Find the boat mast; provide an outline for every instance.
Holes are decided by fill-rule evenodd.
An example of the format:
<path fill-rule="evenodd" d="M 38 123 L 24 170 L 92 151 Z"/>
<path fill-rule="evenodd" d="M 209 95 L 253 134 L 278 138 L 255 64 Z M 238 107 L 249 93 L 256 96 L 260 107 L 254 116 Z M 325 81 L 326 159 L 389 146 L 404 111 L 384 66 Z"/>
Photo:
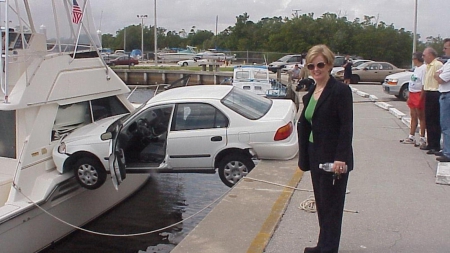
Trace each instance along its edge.
<path fill-rule="evenodd" d="M 9 93 L 8 88 L 8 66 L 9 56 L 8 58 L 9 52 L 9 24 L 8 20 L 9 20 L 8 14 L 9 4 L 9 0 L 5 0 L 5 11 L 4 15 L 5 19 L 5 31 L 3 39 L 2 37 L 2 42 L 4 41 L 5 44 L 3 52 L 1 57 L 3 61 L 2 64 L 2 82 L 3 80 L 2 87 L 1 87 L 4 94 L 4 103 L 8 103 L 8 97 Z M 3 50 L 3 46 L 2 44 L 2 48 Z M 3 54 L 4 52 L 4 56 L 3 58 Z"/>

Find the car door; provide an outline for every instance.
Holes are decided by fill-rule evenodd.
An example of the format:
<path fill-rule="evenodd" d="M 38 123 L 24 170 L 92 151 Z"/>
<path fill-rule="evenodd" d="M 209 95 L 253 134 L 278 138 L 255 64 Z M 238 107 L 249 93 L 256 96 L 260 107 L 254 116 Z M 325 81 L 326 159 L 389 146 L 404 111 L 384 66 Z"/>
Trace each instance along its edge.
<path fill-rule="evenodd" d="M 377 76 L 375 81 L 383 82 L 386 77 L 387 76 L 395 73 L 392 66 L 390 64 L 386 63 L 380 63 L 380 69 Z"/>
<path fill-rule="evenodd" d="M 376 63 L 371 63 L 373 64 L 370 64 L 363 70 L 361 75 L 360 77 L 361 81 L 372 81 L 376 80 L 379 73 L 380 64 Z"/>
<path fill-rule="evenodd" d="M 174 105 L 162 105 L 145 108 L 140 110 L 125 121 L 124 125 L 112 132 L 112 139 L 110 150 L 111 157 L 110 158 L 110 166 L 114 166 L 114 170 L 118 171 L 124 169 L 120 166 L 125 166 L 127 173 L 145 173 L 155 169 L 162 169 L 166 166 L 164 162 L 166 158 L 167 137 L 169 133 L 169 127 L 173 111 Z"/>
<path fill-rule="evenodd" d="M 216 154 L 226 146 L 227 142 L 227 129 L 229 122 L 228 118 L 219 110 L 211 104 L 205 103 L 179 103 L 175 107 L 169 135 L 167 139 L 167 151 L 168 157 L 167 162 L 169 167 L 174 170 L 199 170 L 214 169 L 214 159 Z"/>

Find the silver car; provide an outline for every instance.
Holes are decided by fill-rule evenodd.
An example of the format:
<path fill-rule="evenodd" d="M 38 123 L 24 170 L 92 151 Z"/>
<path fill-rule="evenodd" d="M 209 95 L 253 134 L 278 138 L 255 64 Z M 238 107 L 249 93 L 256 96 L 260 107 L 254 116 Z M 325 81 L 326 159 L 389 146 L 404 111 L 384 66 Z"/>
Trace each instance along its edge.
<path fill-rule="evenodd" d="M 408 85 L 409 87 L 409 82 L 413 73 L 414 72 L 408 71 L 404 72 L 401 72 L 386 76 L 386 77 L 382 85 L 382 88 L 384 92 L 391 95 L 395 95 L 396 97 L 406 101 L 408 98 L 409 94 Z"/>

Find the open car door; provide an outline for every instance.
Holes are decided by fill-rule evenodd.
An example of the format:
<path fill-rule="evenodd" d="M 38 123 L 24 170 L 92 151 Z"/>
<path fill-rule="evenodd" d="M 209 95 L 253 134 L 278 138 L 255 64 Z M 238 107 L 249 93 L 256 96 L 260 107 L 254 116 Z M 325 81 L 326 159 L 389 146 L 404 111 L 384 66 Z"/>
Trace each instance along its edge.
<path fill-rule="evenodd" d="M 166 151 L 168 130 L 174 105 L 164 105 L 145 108 L 136 113 L 124 123 L 122 127 L 117 126 L 112 133 L 112 139 L 110 147 L 110 154 L 109 161 L 111 177 L 116 188 L 122 181 L 126 177 L 126 173 L 146 173 L 156 169 L 162 169 L 167 165 L 163 162 L 166 160 Z"/>

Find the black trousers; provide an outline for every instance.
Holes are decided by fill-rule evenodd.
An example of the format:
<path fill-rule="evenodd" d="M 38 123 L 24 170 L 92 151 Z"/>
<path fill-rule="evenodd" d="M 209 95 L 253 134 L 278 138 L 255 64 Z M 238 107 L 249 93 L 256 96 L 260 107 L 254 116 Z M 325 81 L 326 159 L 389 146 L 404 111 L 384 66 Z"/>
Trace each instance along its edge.
<path fill-rule="evenodd" d="M 341 174 L 340 179 L 335 179 L 333 185 L 333 173 L 328 173 L 324 172 L 318 168 L 319 164 L 315 156 L 314 145 L 310 143 L 308 147 L 308 153 L 310 158 L 312 183 L 314 192 L 319 225 L 320 231 L 317 246 L 321 250 L 320 253 L 338 253 L 340 241 L 345 195 L 349 173 Z M 330 163 L 335 161 L 326 161 Z"/>
<path fill-rule="evenodd" d="M 426 128 L 428 147 L 432 149 L 440 150 L 441 126 L 440 128 L 440 107 L 439 103 L 440 91 L 425 91 L 425 106 L 424 110 L 425 112 L 425 118 Z"/>

